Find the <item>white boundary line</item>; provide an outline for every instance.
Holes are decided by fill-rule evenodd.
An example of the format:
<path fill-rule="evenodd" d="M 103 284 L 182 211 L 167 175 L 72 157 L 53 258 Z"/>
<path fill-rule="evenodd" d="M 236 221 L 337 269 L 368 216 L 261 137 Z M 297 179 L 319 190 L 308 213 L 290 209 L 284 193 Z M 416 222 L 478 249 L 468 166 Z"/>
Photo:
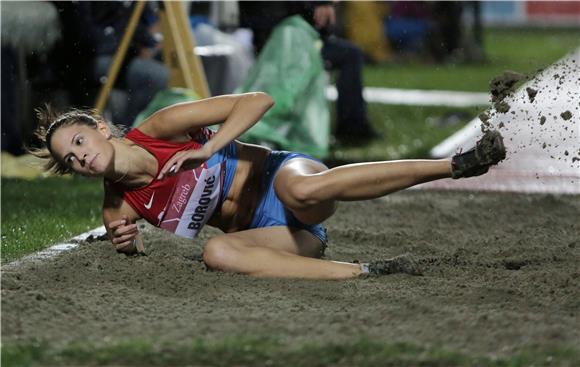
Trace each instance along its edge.
<path fill-rule="evenodd" d="M 463 107 L 490 105 L 490 97 L 489 93 L 434 90 L 402 89 L 369 87 L 365 87 L 363 91 L 363 96 L 366 102 L 373 103 L 400 105 L 425 106 L 442 106 Z M 326 98 L 331 101 L 335 101 L 338 95 L 335 85 L 327 86 L 326 93 Z"/>
<path fill-rule="evenodd" d="M 74 237 L 66 242 L 57 244 L 35 253 L 25 256 L 22 258 L 2 266 L 2 271 L 9 270 L 13 270 L 26 264 L 44 260 L 54 257 L 65 252 L 73 249 L 79 246 L 79 242 L 86 240 L 90 236 L 98 237 L 106 233 L 106 230 L 104 226 L 99 227 Z"/>

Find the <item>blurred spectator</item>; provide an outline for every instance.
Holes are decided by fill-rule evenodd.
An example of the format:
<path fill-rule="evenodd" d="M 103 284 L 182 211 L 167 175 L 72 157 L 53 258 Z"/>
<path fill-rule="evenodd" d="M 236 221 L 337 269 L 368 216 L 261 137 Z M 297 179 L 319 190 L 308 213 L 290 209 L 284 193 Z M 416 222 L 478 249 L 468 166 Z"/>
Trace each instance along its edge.
<path fill-rule="evenodd" d="M 259 53 L 275 26 L 283 19 L 292 15 L 300 15 L 318 30 L 323 42 L 322 57 L 328 70 L 339 70 L 337 82 L 338 98 L 336 103 L 337 117 L 336 137 L 342 140 L 351 142 L 365 140 L 375 137 L 376 133 L 368 122 L 366 104 L 362 95 L 362 79 L 363 55 L 360 49 L 352 43 L 331 34 L 332 27 L 336 21 L 334 8 L 331 2 L 273 2 L 241 1 L 240 6 L 240 26 L 250 28 L 253 32 L 253 41 L 256 53 Z"/>
<path fill-rule="evenodd" d="M 348 1 L 344 3 L 345 25 L 345 31 L 346 37 L 360 47 L 369 60 L 374 63 L 384 63 L 390 61 L 392 56 L 389 42 L 386 37 L 383 28 L 383 18 L 385 17 L 387 8 L 383 2 L 373 1 Z"/>
<path fill-rule="evenodd" d="M 90 2 L 53 1 L 58 11 L 60 20 L 62 37 L 50 53 L 49 62 L 51 67 L 39 71 L 44 74 L 39 77 L 40 81 L 44 81 L 50 84 L 49 87 L 61 88 L 67 91 L 67 104 L 75 106 L 92 106 L 98 85 L 92 76 L 99 30 L 93 19 L 91 10 L 92 6 Z M 57 106 L 63 108 L 67 106 Z"/>
<path fill-rule="evenodd" d="M 385 23 L 385 31 L 392 46 L 400 53 L 410 53 L 419 54 L 424 53 L 427 49 L 426 41 L 431 25 L 430 14 L 427 3 L 420 1 L 394 1 L 389 3 L 389 14 Z"/>
<path fill-rule="evenodd" d="M 385 23 L 385 32 L 393 47 L 402 55 L 417 55 L 439 63 L 450 62 L 480 61 L 484 60 L 480 4 L 475 1 L 460 2 L 456 1 L 394 1 L 389 3 L 389 14 Z M 469 22 L 464 22 L 464 16 L 470 15 Z"/>
<path fill-rule="evenodd" d="M 156 59 L 158 48 L 158 43 L 153 34 L 152 29 L 156 23 L 156 17 L 149 1 L 140 19 L 127 52 L 119 79 L 117 84 L 127 91 L 127 106 L 125 111 L 114 117 L 114 121 L 131 126 L 140 111 L 144 109 L 153 98 L 157 92 L 167 87 L 169 75 L 163 63 Z M 113 2 L 91 2 L 91 15 L 97 30 L 96 57 L 94 68 L 94 78 L 104 83 L 109 68 L 123 36 L 134 7 L 135 2 L 117 1 Z"/>
<path fill-rule="evenodd" d="M 432 54 L 436 62 L 456 61 L 461 46 L 462 34 L 461 18 L 462 12 L 462 3 L 455 1 L 435 1 L 429 4 L 433 20 L 433 26 L 430 35 L 430 42 Z"/>
<path fill-rule="evenodd" d="M 6 151 L 14 155 L 19 155 L 23 153 L 22 142 L 22 133 L 18 123 L 19 119 L 18 108 L 17 87 L 18 69 L 16 53 L 12 47 L 7 45 L 3 45 L 1 51 L 2 52 L 1 79 L 1 136 L 1 146 L 3 151 Z"/>
<path fill-rule="evenodd" d="M 481 8 L 481 2 L 477 1 L 466 1 L 462 3 L 464 9 L 463 13 L 464 21 L 463 23 L 465 28 L 463 45 L 464 49 L 464 55 L 465 61 L 472 62 L 483 62 L 486 58 L 484 50 L 483 32 Z"/>
<path fill-rule="evenodd" d="M 58 7 L 62 29 L 62 41 L 52 54 L 52 61 L 55 66 L 57 78 L 63 88 L 70 92 L 70 104 L 77 106 L 93 106 L 100 86 L 105 83 L 110 65 L 119 46 L 136 3 L 127 1 L 103 2 L 65 2 L 57 1 L 53 3 Z M 151 3 L 147 3 L 133 36 L 114 87 L 127 93 L 119 95 L 114 91 L 109 98 L 111 118 L 116 123 L 131 126 L 139 112 L 144 109 L 158 91 L 167 87 L 168 73 L 163 63 L 156 59 L 158 43 L 151 30 L 157 21 Z"/>
<path fill-rule="evenodd" d="M 0 14 L 1 18 L 2 70 L 2 93 L 1 123 L 2 127 L 2 149 L 16 155 L 23 153 L 22 142 L 27 140 L 32 131 L 32 96 L 35 91 L 35 87 L 31 82 L 31 69 L 30 61 L 34 59 L 45 58 L 47 53 L 54 45 L 61 36 L 59 27 L 58 14 L 56 9 L 51 3 L 38 1 L 24 2 L 2 2 Z"/>

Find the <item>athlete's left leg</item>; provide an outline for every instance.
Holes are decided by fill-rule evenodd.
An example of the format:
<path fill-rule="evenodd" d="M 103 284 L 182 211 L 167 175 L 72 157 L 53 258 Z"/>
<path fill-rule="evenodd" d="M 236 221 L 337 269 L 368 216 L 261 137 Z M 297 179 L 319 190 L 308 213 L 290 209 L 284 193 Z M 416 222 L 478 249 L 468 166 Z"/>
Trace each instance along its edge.
<path fill-rule="evenodd" d="M 305 158 L 293 158 L 277 171 L 274 185 L 277 194 L 280 199 L 293 213 L 300 221 L 306 224 L 320 223 L 334 213 L 335 201 L 344 201 L 363 200 L 381 197 L 390 193 L 413 186 L 417 184 L 451 176 L 451 159 L 433 160 L 407 160 L 352 164 L 329 169 L 322 163 Z"/>
<path fill-rule="evenodd" d="M 451 177 L 456 178 L 477 176 L 486 173 L 491 166 L 506 158 L 506 151 L 501 134 L 496 131 L 486 131 L 473 148 L 465 152 L 457 154 L 450 159 L 432 160 L 407 160 L 354 164 L 328 169 L 322 163 L 304 158 L 293 158 L 277 171 L 274 185 L 277 195 L 299 220 L 306 224 L 320 223 L 332 214 L 334 207 L 334 201 L 362 200 L 375 198 L 422 183 L 438 179 Z"/>

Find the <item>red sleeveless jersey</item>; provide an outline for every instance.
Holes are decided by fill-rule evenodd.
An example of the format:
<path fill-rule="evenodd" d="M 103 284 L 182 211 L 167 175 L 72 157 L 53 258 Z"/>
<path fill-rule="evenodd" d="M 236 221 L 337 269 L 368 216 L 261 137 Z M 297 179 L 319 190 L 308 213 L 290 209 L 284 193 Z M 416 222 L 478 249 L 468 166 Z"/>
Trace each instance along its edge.
<path fill-rule="evenodd" d="M 154 155 L 158 163 L 158 170 L 152 182 L 147 186 L 133 190 L 124 190 L 123 199 L 143 218 L 152 224 L 181 236 L 191 238 L 195 237 L 217 208 L 221 201 L 220 195 L 223 187 L 225 166 L 225 159 L 220 159 L 219 153 L 213 156 L 202 165 L 194 169 L 182 171 L 175 175 L 166 176 L 161 180 L 157 179 L 159 171 L 174 154 L 179 151 L 193 149 L 199 149 L 215 133 L 207 128 L 203 128 L 188 142 L 178 143 L 157 139 L 149 136 L 136 129 L 131 130 L 125 137 L 136 143 Z"/>

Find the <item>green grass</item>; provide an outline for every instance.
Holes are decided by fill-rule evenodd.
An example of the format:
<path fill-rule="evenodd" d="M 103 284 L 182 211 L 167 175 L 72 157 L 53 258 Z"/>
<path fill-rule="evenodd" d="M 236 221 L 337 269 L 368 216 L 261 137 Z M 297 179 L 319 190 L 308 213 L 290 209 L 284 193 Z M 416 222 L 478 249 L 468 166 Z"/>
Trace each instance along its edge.
<path fill-rule="evenodd" d="M 364 82 L 366 86 L 413 89 L 449 90 L 487 92 L 489 88 L 489 81 L 495 76 L 506 70 L 512 70 L 528 74 L 534 74 L 540 68 L 544 68 L 562 57 L 569 52 L 580 46 L 579 29 L 525 29 L 487 29 L 484 34 L 484 45 L 487 58 L 487 62 L 480 64 L 436 65 L 438 64 L 411 63 L 371 66 L 366 67 L 364 71 Z"/>
<path fill-rule="evenodd" d="M 81 177 L 67 178 L 52 177 L 32 181 L 28 180 L 3 178 L 1 182 L 2 194 L 1 221 L 1 259 L 2 263 L 13 260 L 21 256 L 41 249 L 58 242 L 72 237 L 102 224 L 101 208 L 102 196 L 102 185 L 100 181 L 85 179 Z"/>
<path fill-rule="evenodd" d="M 329 160 L 337 163 L 384 160 L 428 158 L 430 150 L 436 145 L 462 127 L 484 108 L 463 108 L 427 106 L 409 106 L 369 104 L 368 109 L 369 118 L 377 132 L 381 135 L 380 139 L 373 140 L 361 145 L 345 146 L 338 145 L 333 148 Z M 451 115 L 455 115 L 459 118 L 454 124 L 438 126 L 437 122 Z"/>
<path fill-rule="evenodd" d="M 270 366 L 351 366 L 355 365 L 376 366 L 398 366 L 403 365 L 426 366 L 541 366 L 546 365 L 573 366 L 580 362 L 580 354 L 577 349 L 561 347 L 545 347 L 538 349 L 524 349 L 507 358 L 493 358 L 471 356 L 435 347 L 425 347 L 407 343 L 397 343 L 387 344 L 364 339 L 343 344 L 327 344 L 311 343 L 298 347 L 289 348 L 279 341 L 269 338 L 257 338 L 231 337 L 220 342 L 211 343 L 200 340 L 175 344 L 157 345 L 147 340 L 135 339 L 113 342 L 99 346 L 83 341 L 78 341 L 59 349 L 52 349 L 44 342 L 4 344 L 2 352 L 2 366 L 10 366 L 79 365 L 154 366 L 176 365 L 247 366 L 265 365 Z"/>

